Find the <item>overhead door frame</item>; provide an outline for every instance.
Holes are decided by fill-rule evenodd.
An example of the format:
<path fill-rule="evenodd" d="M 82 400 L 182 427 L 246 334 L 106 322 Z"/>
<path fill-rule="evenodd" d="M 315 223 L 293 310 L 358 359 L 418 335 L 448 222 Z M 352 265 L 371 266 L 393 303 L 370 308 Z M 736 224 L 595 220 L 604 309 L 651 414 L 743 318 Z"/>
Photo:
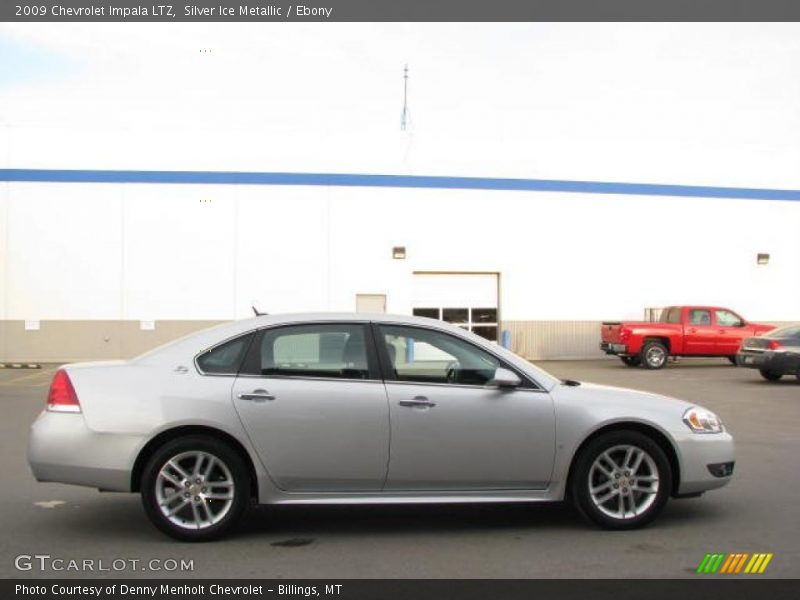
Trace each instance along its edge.
<path fill-rule="evenodd" d="M 498 340 L 499 344 L 502 332 L 502 319 L 501 276 L 501 272 L 497 271 L 436 271 L 412 271 L 412 276 L 419 275 L 479 275 L 491 275 L 495 276 L 496 282 L 497 312 Z"/>

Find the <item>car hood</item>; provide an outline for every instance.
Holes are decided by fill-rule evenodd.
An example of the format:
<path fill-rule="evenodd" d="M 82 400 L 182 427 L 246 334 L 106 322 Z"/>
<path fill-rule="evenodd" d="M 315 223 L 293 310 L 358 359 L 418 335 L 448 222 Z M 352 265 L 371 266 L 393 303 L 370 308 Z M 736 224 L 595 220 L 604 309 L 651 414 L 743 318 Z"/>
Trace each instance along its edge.
<path fill-rule="evenodd" d="M 557 385 L 551 392 L 554 402 L 554 407 L 559 419 L 562 423 L 572 420 L 592 429 L 615 423 L 626 422 L 636 422 L 654 426 L 663 431 L 672 433 L 673 437 L 688 434 L 688 430 L 683 422 L 683 415 L 688 408 L 699 405 L 671 397 L 649 392 L 591 383 L 581 383 L 581 385 Z"/>
<path fill-rule="evenodd" d="M 580 385 L 564 385 L 560 387 L 568 387 L 574 395 L 585 397 L 586 402 L 606 402 L 610 401 L 638 405 L 658 405 L 683 410 L 696 405 L 680 399 L 651 392 L 587 382 L 580 382 Z"/>

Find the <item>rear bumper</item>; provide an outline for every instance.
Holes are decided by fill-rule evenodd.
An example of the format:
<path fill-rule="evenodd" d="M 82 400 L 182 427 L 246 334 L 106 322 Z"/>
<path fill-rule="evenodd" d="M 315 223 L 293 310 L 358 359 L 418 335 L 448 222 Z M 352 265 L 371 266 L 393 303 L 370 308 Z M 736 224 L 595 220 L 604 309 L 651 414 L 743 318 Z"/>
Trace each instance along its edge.
<path fill-rule="evenodd" d="M 681 481 L 677 491 L 678 495 L 695 494 L 722 487 L 728 483 L 732 477 L 735 463 L 735 454 L 733 438 L 728 433 L 712 434 L 699 434 L 689 433 L 676 440 L 680 455 Z"/>
<path fill-rule="evenodd" d="M 623 344 L 616 344 L 604 341 L 600 343 L 600 350 L 607 354 L 622 356 L 629 355 L 628 349 L 627 345 Z"/>
<path fill-rule="evenodd" d="M 800 368 L 800 355 L 790 352 L 774 352 L 769 350 L 762 352 L 752 352 L 744 350 L 736 354 L 736 364 L 743 367 L 792 374 L 797 373 Z"/>
<path fill-rule="evenodd" d="M 81 413 L 64 413 L 43 411 L 32 426 L 28 448 L 28 462 L 36 480 L 42 482 L 55 482 L 87 486 L 110 491 L 131 491 L 131 472 L 137 452 L 143 441 L 140 436 L 96 433 L 88 428 Z"/>

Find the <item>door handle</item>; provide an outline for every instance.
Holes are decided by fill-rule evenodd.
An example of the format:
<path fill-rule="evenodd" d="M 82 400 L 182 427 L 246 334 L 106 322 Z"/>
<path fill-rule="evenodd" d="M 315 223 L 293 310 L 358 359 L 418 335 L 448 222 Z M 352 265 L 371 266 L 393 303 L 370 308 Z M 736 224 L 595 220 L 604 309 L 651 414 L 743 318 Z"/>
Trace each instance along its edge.
<path fill-rule="evenodd" d="M 428 407 L 428 408 L 436 406 L 436 403 L 431 401 L 427 398 L 423 396 L 417 396 L 410 400 L 403 400 L 399 401 L 399 405 L 405 407 L 414 407 L 423 408 Z"/>
<path fill-rule="evenodd" d="M 244 400 L 254 401 L 258 402 L 265 401 L 270 401 L 275 400 L 275 396 L 270 394 L 264 389 L 257 389 L 250 393 L 241 393 L 237 394 L 237 398 Z"/>

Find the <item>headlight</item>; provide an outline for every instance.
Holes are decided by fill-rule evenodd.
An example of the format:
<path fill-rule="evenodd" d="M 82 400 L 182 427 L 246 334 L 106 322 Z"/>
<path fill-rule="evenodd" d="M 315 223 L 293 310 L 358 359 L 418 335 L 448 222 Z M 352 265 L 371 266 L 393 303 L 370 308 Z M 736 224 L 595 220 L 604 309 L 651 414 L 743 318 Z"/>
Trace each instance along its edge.
<path fill-rule="evenodd" d="M 697 407 L 692 407 L 685 412 L 683 416 L 684 423 L 695 433 L 720 433 L 724 431 L 722 421 L 713 413 L 705 409 Z"/>

